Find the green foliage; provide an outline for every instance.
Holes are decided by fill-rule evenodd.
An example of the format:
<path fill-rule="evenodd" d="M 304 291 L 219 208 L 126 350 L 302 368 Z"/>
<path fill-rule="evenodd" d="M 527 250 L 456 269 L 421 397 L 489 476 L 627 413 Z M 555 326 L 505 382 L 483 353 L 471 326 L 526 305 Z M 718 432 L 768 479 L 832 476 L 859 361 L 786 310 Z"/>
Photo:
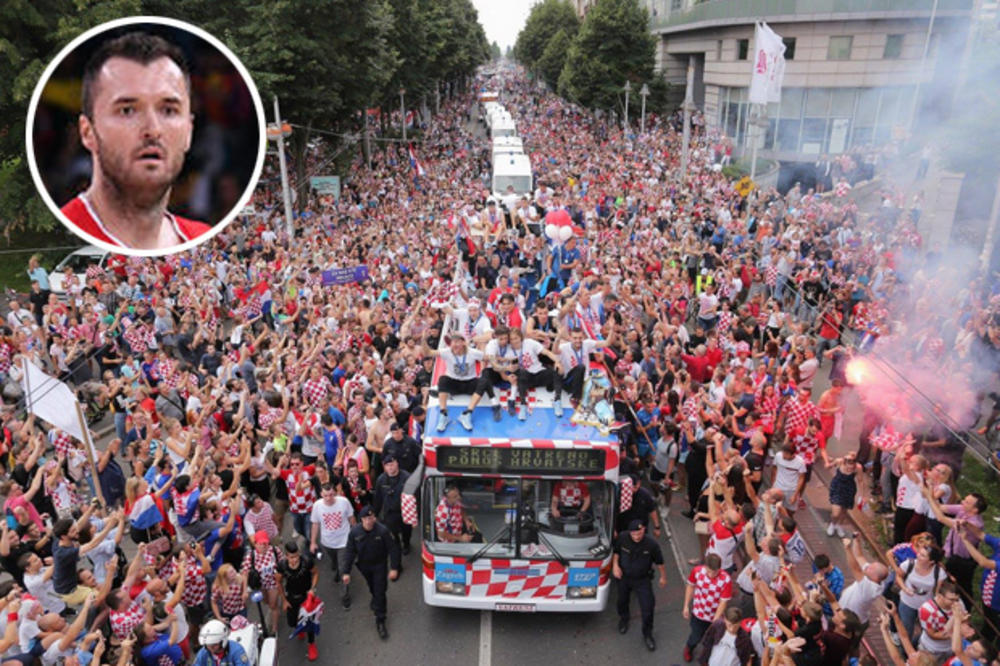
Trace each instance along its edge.
<path fill-rule="evenodd" d="M 565 65 L 568 50 L 572 42 L 572 37 L 566 29 L 558 31 L 550 40 L 536 64 L 536 68 L 542 79 L 548 85 L 550 90 L 555 90 L 558 85 L 559 77 Z"/>
<path fill-rule="evenodd" d="M 496 61 L 500 60 L 502 56 L 502 52 L 501 48 L 498 43 L 494 40 L 490 45 L 490 58 L 492 61 Z"/>
<path fill-rule="evenodd" d="M 542 0 L 532 8 L 524 26 L 519 34 L 514 47 L 514 57 L 527 69 L 533 71 L 538 68 L 548 45 L 558 33 L 563 32 L 570 37 L 575 36 L 580 24 L 574 8 L 565 0 Z M 550 84 L 554 86 L 554 79 Z"/>
<path fill-rule="evenodd" d="M 637 93 L 643 83 L 653 84 L 654 78 L 655 39 L 648 29 L 648 11 L 636 0 L 598 0 L 588 13 L 567 54 L 565 64 L 558 81 L 559 93 L 587 108 L 618 108 L 620 113 L 624 108 L 624 95 L 622 89 L 626 80 L 632 83 L 633 93 Z"/>

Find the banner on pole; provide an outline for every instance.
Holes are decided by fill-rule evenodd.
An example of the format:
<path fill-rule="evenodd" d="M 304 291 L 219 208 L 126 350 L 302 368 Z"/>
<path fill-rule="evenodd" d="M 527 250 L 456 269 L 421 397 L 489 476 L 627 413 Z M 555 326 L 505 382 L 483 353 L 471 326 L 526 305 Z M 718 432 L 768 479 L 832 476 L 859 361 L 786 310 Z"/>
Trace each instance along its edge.
<path fill-rule="evenodd" d="M 786 48 L 780 36 L 776 33 L 764 22 L 755 24 L 754 55 L 752 59 L 752 74 L 748 98 L 750 103 L 763 104 L 780 102 L 781 89 L 785 68 L 785 60 L 784 55 Z"/>
<path fill-rule="evenodd" d="M 352 267 L 327 269 L 322 272 L 322 285 L 326 286 L 341 285 L 359 282 L 363 282 L 369 279 L 369 270 L 367 265 L 360 265 Z"/>
<path fill-rule="evenodd" d="M 82 430 L 75 407 L 77 400 L 75 393 L 69 386 L 55 378 L 48 375 L 40 368 L 30 361 L 25 360 L 21 385 L 24 390 L 26 403 L 29 411 L 39 418 L 64 431 L 82 443 L 89 442 L 87 436 Z"/>

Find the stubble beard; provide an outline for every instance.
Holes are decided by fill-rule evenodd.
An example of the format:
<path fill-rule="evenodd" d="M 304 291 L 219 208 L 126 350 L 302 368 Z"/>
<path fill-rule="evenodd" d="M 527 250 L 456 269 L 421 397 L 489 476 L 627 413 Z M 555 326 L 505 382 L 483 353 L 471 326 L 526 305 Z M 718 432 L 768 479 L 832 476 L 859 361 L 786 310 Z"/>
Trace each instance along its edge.
<path fill-rule="evenodd" d="M 178 161 L 171 153 L 167 153 L 168 159 L 166 164 L 168 177 L 159 183 L 136 183 L 129 180 L 130 158 L 108 147 L 94 128 L 94 135 L 97 142 L 97 148 L 94 159 L 103 179 L 111 186 L 117 199 L 128 207 L 143 210 L 147 210 L 165 203 L 166 196 L 170 191 L 183 166 L 183 154 Z"/>

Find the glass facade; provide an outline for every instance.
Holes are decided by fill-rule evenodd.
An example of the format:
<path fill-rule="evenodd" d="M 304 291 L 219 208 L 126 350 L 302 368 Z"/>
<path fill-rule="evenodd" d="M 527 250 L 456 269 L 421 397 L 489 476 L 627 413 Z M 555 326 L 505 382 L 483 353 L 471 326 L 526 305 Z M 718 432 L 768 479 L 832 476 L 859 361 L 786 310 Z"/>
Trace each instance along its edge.
<path fill-rule="evenodd" d="M 894 127 L 905 126 L 908 122 L 915 89 L 912 85 L 878 88 L 783 88 L 781 103 L 768 105 L 768 124 L 761 149 L 814 155 L 842 153 L 855 146 L 885 143 L 892 139 Z M 745 141 L 750 106 L 747 100 L 747 88 L 719 87 L 719 128 L 739 145 Z"/>

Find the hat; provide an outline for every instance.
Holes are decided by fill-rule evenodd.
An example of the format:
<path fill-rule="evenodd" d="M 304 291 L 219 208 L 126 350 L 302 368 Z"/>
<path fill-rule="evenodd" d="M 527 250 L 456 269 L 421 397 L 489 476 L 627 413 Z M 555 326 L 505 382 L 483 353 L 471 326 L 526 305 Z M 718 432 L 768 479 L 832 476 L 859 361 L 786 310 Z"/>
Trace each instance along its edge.
<path fill-rule="evenodd" d="M 267 544 L 271 541 L 268 535 L 265 531 L 261 530 L 254 533 L 254 544 Z"/>
<path fill-rule="evenodd" d="M 383 465 L 396 462 L 396 459 L 394 455 L 390 454 L 386 454 L 383 458 L 382 461 Z"/>
<path fill-rule="evenodd" d="M 644 528 L 643 523 L 638 519 L 634 519 L 629 522 L 628 529 L 630 532 L 639 530 Z"/>
<path fill-rule="evenodd" d="M 374 514 L 372 508 L 369 506 L 365 506 L 359 511 L 359 516 L 362 518 L 369 516 L 373 516 Z"/>

